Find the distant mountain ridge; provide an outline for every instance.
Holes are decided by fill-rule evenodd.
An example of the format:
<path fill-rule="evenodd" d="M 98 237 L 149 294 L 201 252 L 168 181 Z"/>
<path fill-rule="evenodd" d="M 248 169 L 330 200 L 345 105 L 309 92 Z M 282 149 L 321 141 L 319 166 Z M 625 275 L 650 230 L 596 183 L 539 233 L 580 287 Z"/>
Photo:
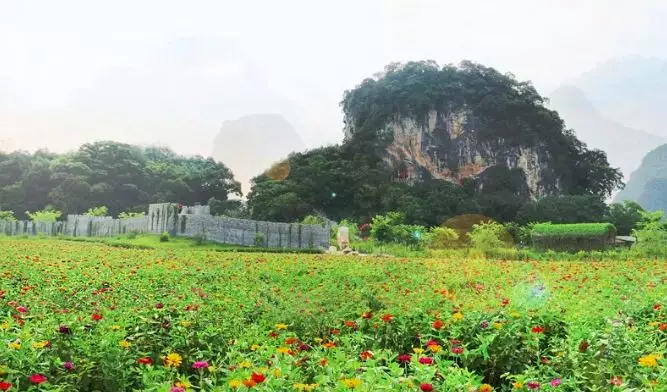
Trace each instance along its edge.
<path fill-rule="evenodd" d="M 639 202 L 645 209 L 652 210 L 662 210 L 667 211 L 667 144 L 664 144 L 649 152 L 643 160 L 641 166 L 631 175 L 630 180 L 622 191 L 618 193 L 614 201 L 619 202 L 626 200 L 633 200 Z"/>
<path fill-rule="evenodd" d="M 567 128 L 572 128 L 579 139 L 587 144 L 589 148 L 596 148 L 606 152 L 611 166 L 621 168 L 626 181 L 630 178 L 630 174 L 638 168 L 645 155 L 656 147 L 667 142 L 667 138 L 637 129 L 631 128 L 607 118 L 598 111 L 595 105 L 580 88 L 572 85 L 564 85 L 552 93 L 550 97 L 550 106 L 557 111 L 564 120 Z"/>

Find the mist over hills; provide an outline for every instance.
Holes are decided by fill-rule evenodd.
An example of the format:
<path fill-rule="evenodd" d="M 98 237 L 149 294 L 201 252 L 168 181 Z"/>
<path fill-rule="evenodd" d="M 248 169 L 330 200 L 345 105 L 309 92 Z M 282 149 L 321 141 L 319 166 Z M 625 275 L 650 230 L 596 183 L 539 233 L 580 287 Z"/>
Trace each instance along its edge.
<path fill-rule="evenodd" d="M 572 85 L 564 85 L 552 93 L 550 97 L 550 106 L 557 111 L 564 120 L 568 128 L 572 128 L 579 139 L 592 148 L 600 149 L 606 152 L 611 166 L 620 168 L 627 180 L 632 172 L 639 167 L 644 156 L 655 147 L 667 142 L 667 138 L 649 133 L 642 130 L 628 127 L 604 116 L 598 111 L 595 104 L 591 102 L 582 90 Z"/>

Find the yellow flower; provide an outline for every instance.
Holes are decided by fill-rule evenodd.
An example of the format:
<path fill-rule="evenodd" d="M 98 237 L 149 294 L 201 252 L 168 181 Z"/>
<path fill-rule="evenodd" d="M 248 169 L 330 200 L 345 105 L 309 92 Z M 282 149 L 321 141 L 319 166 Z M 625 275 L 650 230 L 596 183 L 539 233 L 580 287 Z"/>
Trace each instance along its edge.
<path fill-rule="evenodd" d="M 275 325 L 275 328 L 279 330 L 286 330 L 288 327 L 289 326 L 283 323 L 280 323 Z"/>
<path fill-rule="evenodd" d="M 354 389 L 361 385 L 362 383 L 363 382 L 359 379 L 355 378 L 347 378 L 341 380 L 344 385 L 348 388 L 350 389 Z"/>
<path fill-rule="evenodd" d="M 22 346 L 20 340 L 16 340 L 18 341 L 11 342 L 8 344 L 9 348 L 16 350 L 20 350 Z"/>
<path fill-rule="evenodd" d="M 455 320 L 459 321 L 464 319 L 464 317 L 462 313 L 461 312 L 457 312 L 453 314 L 452 318 Z"/>
<path fill-rule="evenodd" d="M 317 343 L 320 343 L 324 340 L 321 338 L 316 338 L 313 340 Z"/>
<path fill-rule="evenodd" d="M 424 351 L 424 349 L 420 348 L 413 348 L 413 351 L 414 353 L 419 355 L 423 353 Z"/>
<path fill-rule="evenodd" d="M 277 378 L 279 378 L 280 377 L 282 373 L 280 369 L 274 369 L 272 372 L 273 376 Z"/>
<path fill-rule="evenodd" d="M 517 390 L 523 388 L 523 385 L 525 385 L 521 382 L 515 382 L 511 385 L 513 385 L 513 389 Z"/>
<path fill-rule="evenodd" d="M 184 320 L 179 323 L 182 327 L 186 327 L 186 328 L 191 326 L 192 324 L 192 322 Z"/>
<path fill-rule="evenodd" d="M 483 384 L 479 387 L 478 392 L 491 392 L 493 391 L 493 387 L 491 385 L 487 384 Z"/>
<path fill-rule="evenodd" d="M 121 328 L 121 326 L 117 325 L 112 325 L 111 328 L 113 331 L 119 331 Z"/>
<path fill-rule="evenodd" d="M 7 374 L 8 373 L 7 368 L 7 366 L 5 365 L 0 365 L 0 376 L 3 376 Z"/>
<path fill-rule="evenodd" d="M 653 353 L 652 354 L 639 358 L 638 362 L 640 366 L 645 367 L 656 367 L 657 365 L 657 360 L 662 358 L 662 355 Z"/>
<path fill-rule="evenodd" d="M 493 326 L 495 329 L 499 329 L 502 328 L 503 324 L 499 322 L 495 322 L 494 321 Z"/>
<path fill-rule="evenodd" d="M 0 330 L 8 330 L 10 326 L 9 322 L 5 321 L 4 320 L 1 324 L 0 322 Z"/>
<path fill-rule="evenodd" d="M 519 318 L 521 316 L 519 312 L 518 312 L 515 311 L 510 313 L 510 316 L 514 318 Z"/>
<path fill-rule="evenodd" d="M 661 323 L 657 322 L 653 321 L 655 322 L 650 322 L 648 325 L 651 327 L 655 327 L 659 325 Z"/>
<path fill-rule="evenodd" d="M 49 341 L 47 339 L 46 341 L 36 342 L 32 343 L 32 347 L 35 349 L 41 349 L 48 346 L 49 345 Z"/>
<path fill-rule="evenodd" d="M 215 373 L 217 371 L 217 367 L 213 365 L 212 365 L 208 367 L 208 371 L 212 373 Z"/>
<path fill-rule="evenodd" d="M 289 354 L 290 350 L 288 347 L 279 347 L 277 350 L 278 353 L 283 354 Z"/>
<path fill-rule="evenodd" d="M 251 362 L 247 361 L 242 361 L 239 365 L 240 368 L 250 368 L 252 366 Z"/>
<path fill-rule="evenodd" d="M 131 347 L 131 343 L 129 341 L 125 340 L 121 340 L 119 343 L 120 347 L 122 347 L 124 349 L 129 349 L 127 348 Z"/>
<path fill-rule="evenodd" d="M 164 358 L 165 360 L 165 366 L 168 367 L 178 367 L 181 365 L 182 361 L 182 356 L 177 353 L 170 353 Z"/>
<path fill-rule="evenodd" d="M 442 347 L 441 346 L 436 344 L 437 345 L 429 345 L 428 348 L 434 353 L 440 352 L 442 349 Z"/>
<path fill-rule="evenodd" d="M 261 347 L 261 346 L 257 344 L 254 344 L 249 348 L 253 351 L 255 351 Z"/>
<path fill-rule="evenodd" d="M 294 384 L 293 388 L 299 391 L 304 391 L 309 392 L 307 391 L 312 391 L 319 385 L 317 384 L 307 384 L 297 383 L 299 384 Z"/>
<path fill-rule="evenodd" d="M 242 381 L 238 379 L 234 379 L 230 381 L 229 382 L 228 384 L 230 388 L 235 389 L 236 389 L 243 385 Z"/>

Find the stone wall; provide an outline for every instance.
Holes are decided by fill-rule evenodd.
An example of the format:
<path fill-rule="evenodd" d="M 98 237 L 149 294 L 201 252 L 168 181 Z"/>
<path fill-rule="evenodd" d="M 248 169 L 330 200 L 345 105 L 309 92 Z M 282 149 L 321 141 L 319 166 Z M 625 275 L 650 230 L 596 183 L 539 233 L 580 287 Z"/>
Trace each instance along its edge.
<path fill-rule="evenodd" d="M 172 236 L 201 237 L 208 240 L 221 243 L 248 246 L 291 248 L 306 248 L 329 247 L 330 226 L 280 223 L 248 220 L 211 216 L 205 208 L 184 207 L 182 212 L 192 212 L 192 214 L 179 214 L 177 203 L 150 204 L 148 216 L 124 219 L 114 219 L 110 217 L 93 217 L 82 215 L 67 215 L 67 221 L 50 223 L 20 221 L 16 222 L 0 221 L 0 234 L 13 235 L 61 235 L 79 237 L 107 237 L 121 235 L 131 232 L 161 234 L 166 231 Z"/>

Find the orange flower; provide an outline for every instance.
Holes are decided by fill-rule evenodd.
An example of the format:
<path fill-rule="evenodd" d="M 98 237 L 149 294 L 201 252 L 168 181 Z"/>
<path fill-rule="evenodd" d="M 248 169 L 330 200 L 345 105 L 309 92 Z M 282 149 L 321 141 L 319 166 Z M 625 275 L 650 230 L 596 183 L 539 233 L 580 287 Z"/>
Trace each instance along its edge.
<path fill-rule="evenodd" d="M 381 319 L 386 323 L 387 323 L 391 322 L 394 318 L 394 316 L 390 314 L 385 314 L 381 316 Z"/>
<path fill-rule="evenodd" d="M 433 328 L 437 330 L 441 329 L 444 326 L 444 322 L 440 320 L 435 320 L 432 325 Z"/>
<path fill-rule="evenodd" d="M 248 389 L 255 387 L 257 383 L 251 379 L 245 379 L 247 380 L 243 380 L 243 385 L 245 385 Z"/>
<path fill-rule="evenodd" d="M 371 358 L 373 358 L 374 354 L 370 351 L 365 351 L 360 354 L 360 358 L 365 361 Z"/>

